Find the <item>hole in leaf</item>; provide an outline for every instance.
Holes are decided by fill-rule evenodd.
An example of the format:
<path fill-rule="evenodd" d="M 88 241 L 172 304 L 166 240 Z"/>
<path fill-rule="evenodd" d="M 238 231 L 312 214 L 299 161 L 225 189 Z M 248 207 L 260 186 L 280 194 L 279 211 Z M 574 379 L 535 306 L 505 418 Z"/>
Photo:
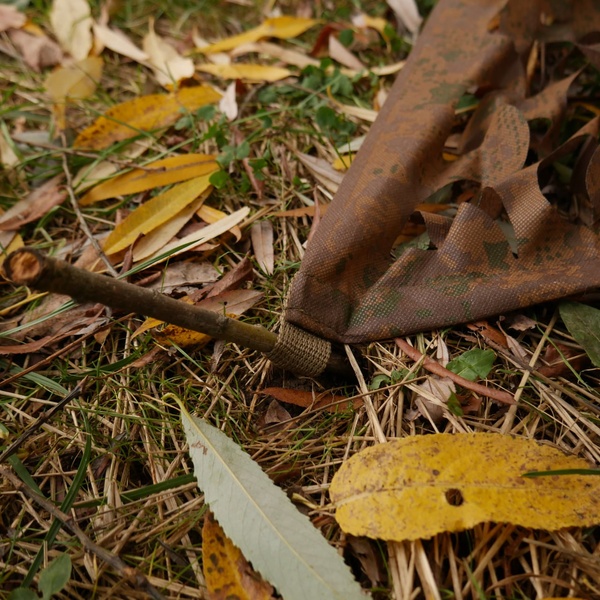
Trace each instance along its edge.
<path fill-rule="evenodd" d="M 461 506 L 464 501 L 463 495 L 459 489 L 452 488 L 445 492 L 445 496 L 448 503 L 452 506 Z"/>

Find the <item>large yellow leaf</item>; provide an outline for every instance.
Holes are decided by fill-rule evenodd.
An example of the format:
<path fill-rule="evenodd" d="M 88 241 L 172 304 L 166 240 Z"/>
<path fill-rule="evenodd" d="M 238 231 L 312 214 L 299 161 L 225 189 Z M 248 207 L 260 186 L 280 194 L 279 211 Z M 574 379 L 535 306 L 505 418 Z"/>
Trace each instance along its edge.
<path fill-rule="evenodd" d="M 143 204 L 135 210 L 122 222 L 118 225 L 105 241 L 103 250 L 108 254 L 114 254 L 128 247 L 139 237 L 155 229 L 173 217 L 193 201 L 210 186 L 209 179 L 210 175 L 204 175 L 176 186 Z"/>
<path fill-rule="evenodd" d="M 106 148 L 115 142 L 131 138 L 145 131 L 150 131 L 171 125 L 182 115 L 182 110 L 193 111 L 207 104 L 216 102 L 222 97 L 219 93 L 209 86 L 202 85 L 183 89 L 171 94 L 155 94 L 139 97 L 112 107 L 89 127 L 80 133 L 74 142 L 74 146 L 98 149 Z"/>
<path fill-rule="evenodd" d="M 80 205 L 86 206 L 111 197 L 130 194 L 176 183 L 216 172 L 219 168 L 214 155 L 194 154 L 173 156 L 146 164 L 143 168 L 133 170 L 103 183 L 90 190 L 80 201 Z"/>
<path fill-rule="evenodd" d="M 290 76 L 291 72 L 288 69 L 274 66 L 263 65 L 242 63 L 236 64 L 207 64 L 196 66 L 197 70 L 227 79 L 240 79 L 257 82 L 275 82 Z"/>
<path fill-rule="evenodd" d="M 224 52 L 235 48 L 242 44 L 254 42 L 260 39 L 270 37 L 275 37 L 281 39 L 286 39 L 295 37 L 301 34 L 318 23 L 318 20 L 307 18 L 302 18 L 287 16 L 282 16 L 265 20 L 262 24 L 257 27 L 238 35 L 227 38 L 208 46 L 198 49 L 200 52 L 207 53 Z"/>
<path fill-rule="evenodd" d="M 557 449 L 539 444 L 535 441 L 496 434 L 477 433 L 473 434 L 440 434 L 410 437 L 369 448 L 355 455 L 345 462 L 333 479 L 330 490 L 331 497 L 337 508 L 336 519 L 344 531 L 354 535 L 398 541 L 427 538 L 444 531 L 459 531 L 487 521 L 510 523 L 526 527 L 552 530 L 572 526 L 589 526 L 600 522 L 600 476 L 564 475 L 524 477 L 527 472 L 590 468 L 585 460 L 565 455 Z"/>

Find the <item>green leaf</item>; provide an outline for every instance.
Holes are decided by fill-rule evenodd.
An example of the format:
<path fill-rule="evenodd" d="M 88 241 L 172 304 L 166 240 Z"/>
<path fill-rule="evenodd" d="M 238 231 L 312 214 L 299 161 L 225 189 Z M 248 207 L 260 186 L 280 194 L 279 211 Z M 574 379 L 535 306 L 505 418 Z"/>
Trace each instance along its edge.
<path fill-rule="evenodd" d="M 209 179 L 210 184 L 214 186 L 215 189 L 222 189 L 229 182 L 230 178 L 226 171 L 221 170 L 212 174 Z"/>
<path fill-rule="evenodd" d="M 35 591 L 29 588 L 20 587 L 13 590 L 8 597 L 8 600 L 39 600 L 39 596 L 35 592 Z"/>
<path fill-rule="evenodd" d="M 587 305 L 575 302 L 562 302 L 559 306 L 560 315 L 569 332 L 583 348 L 595 366 L 600 367 L 600 310 Z"/>
<path fill-rule="evenodd" d="M 50 563 L 40 574 L 38 585 L 39 590 L 41 591 L 43 600 L 49 600 L 53 594 L 60 592 L 66 585 L 70 579 L 72 566 L 69 554 L 62 554 Z"/>
<path fill-rule="evenodd" d="M 205 421 L 190 415 L 175 395 L 168 394 L 180 404 L 183 425 L 199 486 L 205 494 L 205 499 L 228 537 L 237 545 L 256 570 L 275 586 L 286 600 L 301 600 L 312 598 L 322 600 L 364 600 L 365 596 L 341 557 L 312 524 L 306 516 L 299 512 L 286 495 L 241 448 L 220 431 Z"/>
<path fill-rule="evenodd" d="M 489 373 L 495 359 L 495 353 L 491 350 L 472 349 L 464 353 L 460 356 L 448 363 L 447 369 L 471 381 L 479 379 L 484 379 Z"/>
<path fill-rule="evenodd" d="M 383 385 L 387 386 L 390 382 L 390 377 L 383 374 L 378 375 L 374 376 L 368 388 L 372 390 L 377 390 Z"/>

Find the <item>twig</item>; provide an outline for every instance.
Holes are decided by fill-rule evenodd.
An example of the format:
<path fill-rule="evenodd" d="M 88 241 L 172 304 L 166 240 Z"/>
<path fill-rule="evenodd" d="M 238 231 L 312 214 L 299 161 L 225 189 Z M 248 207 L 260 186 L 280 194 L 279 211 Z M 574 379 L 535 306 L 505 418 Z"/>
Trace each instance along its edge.
<path fill-rule="evenodd" d="M 10 481 L 18 492 L 22 493 L 45 510 L 56 519 L 60 521 L 66 529 L 76 536 L 86 550 L 108 564 L 126 580 L 138 589 L 144 591 L 152 598 L 156 600 L 165 600 L 164 596 L 150 583 L 144 574 L 137 569 L 128 565 L 118 556 L 105 549 L 94 542 L 78 527 L 73 518 L 56 507 L 52 502 L 35 492 L 24 483 L 9 469 L 0 467 L 0 477 Z"/>
<path fill-rule="evenodd" d="M 258 325 L 252 325 L 171 298 L 155 290 L 148 290 L 121 280 L 78 268 L 60 260 L 45 256 L 33 249 L 21 248 L 8 256 L 4 264 L 5 271 L 9 279 L 18 284 L 30 286 L 36 289 L 68 295 L 80 302 L 94 302 L 155 318 L 188 329 L 206 334 L 214 338 L 238 344 L 265 353 L 272 352 L 277 341 L 277 335 Z M 331 354 L 327 367 L 330 371 L 344 374 L 348 372 L 348 363 L 342 356 Z"/>
<path fill-rule="evenodd" d="M 433 373 L 442 377 L 449 377 L 454 383 L 481 395 L 492 399 L 502 403 L 512 405 L 516 404 L 513 398 L 509 393 L 491 388 L 482 385 L 468 380 L 443 367 L 440 363 L 424 355 L 405 341 L 397 337 L 395 341 L 399 348 L 407 355 L 416 362 L 422 361 L 423 367 Z"/>
<path fill-rule="evenodd" d="M 69 168 L 66 155 L 63 151 L 62 156 L 63 173 L 64 172 L 66 179 L 66 189 L 73 209 L 76 215 L 80 225 L 96 252 L 111 274 L 116 277 L 118 274 L 114 267 L 100 246 L 97 239 L 92 233 L 81 211 L 78 203 L 75 197 L 72 184 L 72 175 Z"/>
<path fill-rule="evenodd" d="M 54 414 L 81 393 L 87 383 L 88 378 L 86 375 L 74 389 L 55 404 L 49 409 L 45 411 L 37 418 L 35 422 L 31 425 L 13 442 L 0 454 L 0 463 L 4 462 L 11 455 L 36 431 L 54 415 Z"/>

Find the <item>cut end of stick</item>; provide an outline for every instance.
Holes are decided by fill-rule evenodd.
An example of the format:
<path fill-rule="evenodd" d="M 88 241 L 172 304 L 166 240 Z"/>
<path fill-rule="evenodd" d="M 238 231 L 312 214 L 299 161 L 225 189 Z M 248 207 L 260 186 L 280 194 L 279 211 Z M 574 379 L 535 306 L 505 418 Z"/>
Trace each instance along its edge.
<path fill-rule="evenodd" d="M 20 285 L 30 285 L 38 279 L 42 272 L 42 257 L 37 251 L 25 248 L 21 248 L 11 253 L 6 259 L 4 263 L 4 270 L 9 280 Z"/>

